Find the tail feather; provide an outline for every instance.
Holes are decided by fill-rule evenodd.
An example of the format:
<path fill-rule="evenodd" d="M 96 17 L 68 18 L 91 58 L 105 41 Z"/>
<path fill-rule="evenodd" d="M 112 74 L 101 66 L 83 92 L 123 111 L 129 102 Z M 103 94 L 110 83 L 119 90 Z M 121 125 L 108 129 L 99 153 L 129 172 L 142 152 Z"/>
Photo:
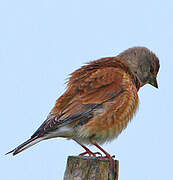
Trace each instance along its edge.
<path fill-rule="evenodd" d="M 10 151 L 4 155 L 6 155 L 12 153 L 14 155 L 15 155 L 23 151 L 24 150 L 25 150 L 39 142 L 44 138 L 37 137 L 33 137 L 35 138 L 32 138 L 26 141 L 11 151 Z"/>

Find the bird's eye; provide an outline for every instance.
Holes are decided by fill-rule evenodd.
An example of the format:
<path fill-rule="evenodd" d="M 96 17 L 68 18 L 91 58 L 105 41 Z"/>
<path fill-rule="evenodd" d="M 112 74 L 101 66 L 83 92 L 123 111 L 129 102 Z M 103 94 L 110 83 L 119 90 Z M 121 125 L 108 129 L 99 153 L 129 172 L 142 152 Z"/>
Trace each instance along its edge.
<path fill-rule="evenodd" d="M 150 66 L 150 72 L 153 73 L 154 71 L 154 70 L 153 66 Z"/>

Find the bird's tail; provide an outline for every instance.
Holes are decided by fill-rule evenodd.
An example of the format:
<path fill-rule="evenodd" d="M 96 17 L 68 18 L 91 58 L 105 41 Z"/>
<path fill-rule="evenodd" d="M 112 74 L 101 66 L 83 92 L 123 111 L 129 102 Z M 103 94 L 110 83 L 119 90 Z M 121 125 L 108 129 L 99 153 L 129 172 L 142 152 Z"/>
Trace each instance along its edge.
<path fill-rule="evenodd" d="M 40 137 L 35 136 L 37 137 L 35 137 L 31 138 L 20 145 L 11 151 L 10 151 L 4 155 L 6 155 L 12 153 L 14 155 L 15 155 L 30 147 L 34 145 L 44 139 Z"/>

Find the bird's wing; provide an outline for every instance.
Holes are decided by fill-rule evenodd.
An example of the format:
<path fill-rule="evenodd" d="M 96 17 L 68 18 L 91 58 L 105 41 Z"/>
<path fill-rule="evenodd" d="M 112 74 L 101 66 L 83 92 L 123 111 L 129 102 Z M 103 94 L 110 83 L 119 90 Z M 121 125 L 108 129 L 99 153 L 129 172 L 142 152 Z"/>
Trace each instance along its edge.
<path fill-rule="evenodd" d="M 129 113 L 133 114 L 135 108 L 138 103 L 134 103 L 136 97 L 138 100 L 137 94 L 140 84 L 137 78 L 134 73 L 130 70 L 129 66 L 118 57 L 113 58 L 109 58 L 104 58 L 91 62 L 72 73 L 68 83 L 67 89 L 65 93 L 57 100 L 55 105 L 46 120 L 31 137 L 31 138 L 8 153 L 6 154 L 12 153 L 15 155 L 37 143 L 47 138 L 56 137 L 58 132 L 62 132 L 61 137 L 67 137 L 67 135 L 64 135 L 64 131 L 72 130 L 72 128 L 80 126 L 80 130 L 86 129 L 86 126 L 95 127 L 91 124 L 96 121 L 92 121 L 93 117 L 98 117 L 97 122 L 105 116 L 108 117 L 106 112 L 111 113 L 111 109 L 112 110 L 121 114 L 122 110 L 122 104 L 127 104 L 127 100 L 130 107 L 126 111 L 125 115 L 129 114 Z M 131 99 L 130 101 L 129 95 L 131 95 Z M 113 106 L 113 109 L 110 107 Z M 122 97 L 126 96 L 126 98 Z"/>
<path fill-rule="evenodd" d="M 69 81 L 67 90 L 57 101 L 54 108 L 49 115 L 47 119 L 34 134 L 32 137 L 38 136 L 39 137 L 44 135 L 70 123 L 79 123 L 80 120 L 84 123 L 88 122 L 92 118 L 94 110 L 101 108 L 103 103 L 112 99 L 120 94 L 124 91 L 122 83 L 123 83 L 124 74 L 128 74 L 122 68 L 118 67 L 110 67 L 92 68 L 90 66 L 88 71 L 83 72 L 81 67 L 81 73 L 79 78 L 77 73 L 73 73 Z"/>

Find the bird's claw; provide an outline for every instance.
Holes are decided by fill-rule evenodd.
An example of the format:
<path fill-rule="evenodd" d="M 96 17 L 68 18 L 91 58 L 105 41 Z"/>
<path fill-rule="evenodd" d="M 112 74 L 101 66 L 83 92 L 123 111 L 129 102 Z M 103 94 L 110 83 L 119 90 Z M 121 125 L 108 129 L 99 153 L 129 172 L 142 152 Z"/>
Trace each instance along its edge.
<path fill-rule="evenodd" d="M 100 152 L 96 152 L 86 151 L 80 154 L 79 155 L 79 156 L 83 156 L 88 154 L 89 156 L 98 157 L 98 158 L 102 157 L 102 154 Z M 98 155 L 100 156 L 97 156 Z"/>
<path fill-rule="evenodd" d="M 115 155 L 112 155 L 113 160 L 115 157 Z"/>

